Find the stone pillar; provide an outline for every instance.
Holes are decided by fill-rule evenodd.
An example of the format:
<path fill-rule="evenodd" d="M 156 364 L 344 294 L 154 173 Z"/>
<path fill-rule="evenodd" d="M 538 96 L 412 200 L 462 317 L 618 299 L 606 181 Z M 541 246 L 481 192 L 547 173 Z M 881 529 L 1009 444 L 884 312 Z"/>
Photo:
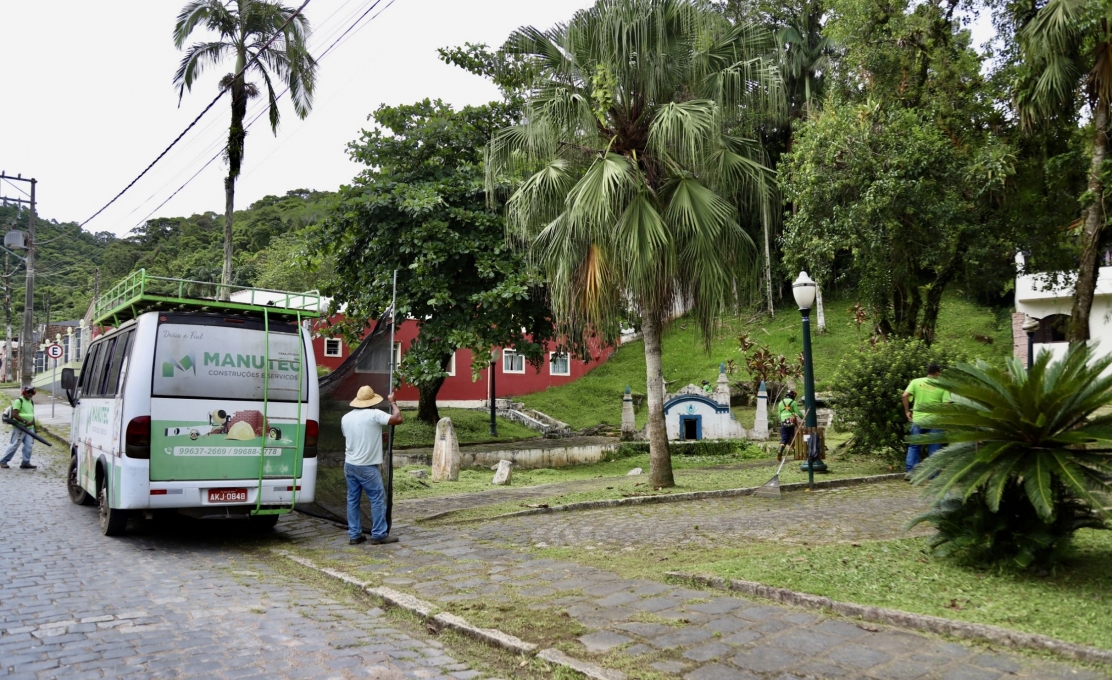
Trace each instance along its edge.
<path fill-rule="evenodd" d="M 513 462 L 506 460 L 500 460 L 493 478 L 492 483 L 496 485 L 508 485 L 511 483 Z"/>
<path fill-rule="evenodd" d="M 717 381 L 716 388 L 713 394 L 714 399 L 718 404 L 729 407 L 730 403 L 730 391 L 729 382 L 726 373 L 724 363 L 720 363 L 720 372 Z"/>
<path fill-rule="evenodd" d="M 1013 312 L 1012 317 L 1013 343 L 1013 356 L 1025 366 L 1027 365 L 1028 343 L 1027 333 L 1022 329 L 1026 315 L 1021 312 Z"/>
<path fill-rule="evenodd" d="M 768 424 L 769 420 L 768 405 L 768 398 L 766 385 L 763 380 L 759 387 L 757 398 L 757 407 L 754 428 L 752 432 L 753 439 L 767 440 L 769 436 Z"/>
<path fill-rule="evenodd" d="M 431 480 L 436 481 L 458 481 L 461 457 L 457 436 L 450 418 L 445 417 L 438 422 L 436 427 L 432 463 Z"/>
<path fill-rule="evenodd" d="M 637 430 L 633 405 L 630 388 L 627 385 L 623 398 L 621 428 L 621 438 L 624 440 L 631 440 L 635 438 Z"/>

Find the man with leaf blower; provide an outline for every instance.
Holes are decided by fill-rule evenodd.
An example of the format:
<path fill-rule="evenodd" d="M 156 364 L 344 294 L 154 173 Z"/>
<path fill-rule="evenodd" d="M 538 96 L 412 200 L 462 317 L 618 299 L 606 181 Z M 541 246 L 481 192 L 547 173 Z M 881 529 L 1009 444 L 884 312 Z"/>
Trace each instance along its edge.
<path fill-rule="evenodd" d="M 14 424 L 12 430 L 11 442 L 0 462 L 0 468 L 9 469 L 8 464 L 21 444 L 23 448 L 20 469 L 34 469 L 38 467 L 30 463 L 33 445 L 33 438 L 31 433 L 34 429 L 35 417 L 32 399 L 37 392 L 33 387 L 28 386 L 23 388 L 20 396 L 12 402 L 8 416 L 11 422 L 22 424 L 25 430 Z"/>

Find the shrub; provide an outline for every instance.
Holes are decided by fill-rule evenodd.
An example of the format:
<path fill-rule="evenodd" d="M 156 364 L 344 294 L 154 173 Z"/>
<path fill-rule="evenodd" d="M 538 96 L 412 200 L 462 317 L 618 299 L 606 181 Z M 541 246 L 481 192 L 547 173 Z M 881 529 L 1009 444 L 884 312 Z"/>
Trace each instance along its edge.
<path fill-rule="evenodd" d="M 1101 376 L 1112 363 L 1112 357 L 1095 358 L 1089 346 L 1078 344 L 1061 361 L 1052 361 L 1049 352 L 1040 355 L 1029 372 L 1018 360 L 1010 359 L 1006 368 L 993 367 L 984 362 L 962 364 L 941 375 L 937 383 L 953 395 L 953 403 L 929 406 L 939 433 L 912 438 L 918 443 L 940 442 L 948 444 L 918 467 L 913 482 L 927 485 L 934 499 L 931 511 L 915 521 L 932 523 L 939 532 L 932 542 L 937 552 L 961 551 L 981 561 L 1013 560 L 1022 567 L 1051 565 L 1059 559 L 1076 529 L 1084 527 L 1105 528 L 1112 490 L 1112 414 L 1097 415 L 1097 411 L 1112 401 L 1112 376 Z"/>
<path fill-rule="evenodd" d="M 924 377 L 928 363 L 936 362 L 945 367 L 959 359 L 956 355 L 917 340 L 895 339 L 863 347 L 844 358 L 832 381 L 833 393 L 832 405 L 835 409 L 839 429 L 852 431 L 854 435 L 851 446 L 855 451 L 864 453 L 881 452 L 902 457 L 906 447 L 904 443 L 908 425 L 901 401 L 902 392 L 913 378 Z"/>

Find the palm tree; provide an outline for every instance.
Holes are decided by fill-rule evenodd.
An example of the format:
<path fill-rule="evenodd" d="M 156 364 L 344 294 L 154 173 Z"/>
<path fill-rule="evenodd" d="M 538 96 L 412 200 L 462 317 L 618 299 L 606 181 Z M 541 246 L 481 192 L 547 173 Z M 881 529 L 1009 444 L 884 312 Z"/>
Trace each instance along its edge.
<path fill-rule="evenodd" d="M 833 41 L 823 35 L 821 21 L 823 11 L 821 4 L 812 0 L 805 0 L 798 15 L 792 17 L 786 25 L 777 31 L 777 42 L 781 47 L 784 84 L 789 107 L 793 117 L 808 118 L 810 114 L 813 102 L 822 99 L 825 88 L 825 72 L 829 69 L 835 46 Z"/>
<path fill-rule="evenodd" d="M 1109 106 L 1112 101 L 1112 19 L 1104 4 L 1093 0 L 1049 0 L 1016 35 L 1026 62 L 1017 93 L 1017 103 L 1025 126 L 1060 118 L 1072 118 L 1082 90 L 1091 110 L 1094 135 L 1085 213 L 1081 231 L 1081 252 L 1068 336 L 1070 343 L 1084 342 L 1089 336 L 1089 321 L 1098 274 L 1100 243 L 1105 224 L 1102 169 L 1108 149 Z"/>
<path fill-rule="evenodd" d="M 174 45 L 181 50 L 196 27 L 201 26 L 217 34 L 214 40 L 195 43 L 188 47 L 173 80 L 182 95 L 207 67 L 214 66 L 228 57 L 234 57 L 234 71 L 220 79 L 220 87 L 231 91 L 231 122 L 226 153 L 229 170 L 225 182 L 225 215 L 224 256 L 221 283 L 228 284 L 232 282 L 233 224 L 235 183 L 241 170 L 246 132 L 244 121 L 248 100 L 260 94 L 258 87 L 247 79 L 252 75 L 260 77 L 267 89 L 269 121 L 275 135 L 279 122 L 278 98 L 272 77 L 288 88 L 296 115 L 303 120 L 311 109 L 317 64 L 307 49 L 306 42 L 310 32 L 309 20 L 295 10 L 275 2 L 263 0 L 195 0 L 186 5 L 178 15 L 174 33 Z M 280 34 L 272 43 L 267 44 L 275 34 Z"/>
<path fill-rule="evenodd" d="M 504 49 L 532 63 L 537 74 L 528 102 L 523 124 L 498 131 L 487 148 L 488 191 L 493 191 L 499 177 L 531 173 L 507 201 L 507 224 L 511 235 L 525 240 L 549 281 L 551 301 L 560 327 L 574 336 L 589 331 L 613 338 L 622 319 L 639 316 L 646 358 L 651 482 L 654 487 L 674 486 L 663 411 L 662 330 L 679 301 L 692 309 L 708 347 L 718 313 L 754 291 L 754 244 L 739 223 L 739 210 L 756 212 L 770 203 L 773 180 L 762 149 L 756 142 L 726 133 L 782 116 L 783 98 L 769 32 L 751 25 L 733 25 L 695 0 L 603 0 L 546 32 L 529 26 L 512 33 Z"/>

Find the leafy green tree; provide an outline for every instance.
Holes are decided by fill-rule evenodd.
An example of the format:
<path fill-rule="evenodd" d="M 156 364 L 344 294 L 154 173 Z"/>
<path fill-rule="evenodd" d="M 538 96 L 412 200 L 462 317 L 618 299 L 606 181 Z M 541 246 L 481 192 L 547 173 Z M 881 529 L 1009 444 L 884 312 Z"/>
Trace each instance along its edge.
<path fill-rule="evenodd" d="M 833 41 L 822 33 L 822 23 L 823 5 L 815 0 L 804 0 L 799 12 L 789 18 L 787 24 L 776 31 L 777 42 L 781 45 L 784 73 L 784 84 L 790 110 L 798 117 L 809 116 L 814 103 L 822 100 L 825 90 L 825 75 L 832 67 L 835 48 Z"/>
<path fill-rule="evenodd" d="M 1074 344 L 1065 358 L 1055 361 L 1048 352 L 1039 355 L 1029 372 L 1017 359 L 1009 359 L 1006 369 L 980 361 L 951 368 L 937 380 L 939 386 L 955 395 L 953 403 L 924 407 L 934 415 L 940 433 L 916 437 L 918 442 L 940 442 L 948 444 L 918 467 L 913 482 L 927 485 L 936 505 L 919 521 L 931 521 L 940 531 L 933 544 L 942 549 L 954 547 L 969 550 L 983 559 L 1013 559 L 1022 566 L 1054 562 L 1078 527 L 1104 527 L 1112 497 L 1112 414 L 1100 413 L 1112 399 L 1112 376 L 1103 375 L 1112 364 L 1112 356 L 1097 356 L 1086 344 Z"/>
<path fill-rule="evenodd" d="M 562 327 L 580 333 L 590 330 L 612 338 L 626 315 L 639 316 L 646 354 L 651 483 L 655 488 L 674 485 L 664 419 L 661 350 L 662 328 L 679 300 L 688 301 L 708 343 L 718 314 L 753 288 L 755 248 L 739 222 L 739 210 L 758 212 L 771 181 L 760 145 L 724 132 L 743 118 L 752 121 L 783 114 L 783 99 L 777 65 L 767 58 L 772 35 L 753 25 L 731 25 L 718 13 L 688 0 L 604 0 L 548 31 L 525 27 L 513 33 L 503 49 L 526 58 L 538 72 L 523 123 L 500 131 L 489 146 L 489 191 L 497 195 L 496 179 L 531 172 L 507 203 L 510 232 L 526 241 L 550 284 L 553 308 Z"/>
<path fill-rule="evenodd" d="M 262 79 L 267 91 L 269 120 L 272 131 L 276 134 L 280 116 L 273 77 L 287 87 L 296 115 L 304 120 L 311 109 L 316 73 L 316 62 L 309 53 L 306 43 L 310 30 L 308 18 L 281 4 L 264 0 L 194 0 L 185 5 L 178 15 L 174 31 L 174 44 L 180 51 L 198 25 L 217 34 L 217 39 L 195 43 L 188 47 L 173 80 L 183 94 L 204 71 L 229 57 L 233 58 L 234 70 L 221 79 L 220 86 L 231 91 L 231 120 L 226 154 L 229 170 L 225 182 L 225 214 L 222 283 L 232 283 L 234 198 L 235 184 L 241 170 L 246 132 L 244 121 L 248 99 L 258 96 L 259 87 L 247 79 L 254 75 Z M 267 44 L 276 33 L 280 36 Z"/>
<path fill-rule="evenodd" d="M 505 226 L 497 205 L 488 205 L 484 189 L 483 152 L 494 131 L 517 119 L 518 111 L 512 104 L 496 103 L 454 111 L 447 103 L 427 100 L 410 105 L 380 108 L 372 115 L 377 126 L 348 146 L 352 158 L 368 167 L 350 185 L 342 188 L 334 208 L 316 230 L 312 249 L 317 256 L 334 259 L 334 275 L 324 288 L 337 305 L 344 305 L 348 322 L 342 330 L 353 340 L 390 304 L 393 272 L 397 271 L 397 318 L 414 318 L 421 331 L 402 359 L 400 377 L 420 391 L 418 419 L 434 425 L 438 418 L 436 395 L 444 381 L 451 354 L 458 348 L 471 348 L 478 362 L 493 346 L 513 347 L 536 365 L 542 360 L 544 342 L 554 337 L 554 328 L 539 281 L 525 259 L 506 242 Z M 566 342 L 573 351 L 579 351 L 578 343 Z"/>
<path fill-rule="evenodd" d="M 978 193 L 992 190 L 993 172 L 1007 176 L 1009 159 L 990 156 L 996 148 L 988 145 L 980 155 L 958 147 L 943 131 L 913 110 L 863 105 L 830 105 L 802 129 L 782 169 L 782 187 L 797 213 L 789 217 L 784 239 L 785 261 L 791 266 L 811 271 L 819 280 L 830 280 L 838 254 L 851 252 L 858 293 L 867 304 L 880 332 L 886 336 L 919 337 L 931 343 L 945 288 L 963 271 L 963 257 L 987 231 L 979 213 Z"/>
<path fill-rule="evenodd" d="M 1108 154 L 1109 107 L 1112 101 L 1112 12 L 1107 3 L 1095 0 L 1048 0 L 1016 34 L 1026 65 L 1016 89 L 1016 98 L 1025 126 L 1034 127 L 1059 118 L 1073 119 L 1080 105 L 1087 105 L 1092 115 L 1092 144 L 1086 195 L 1083 202 L 1084 214 L 1080 235 L 1081 251 L 1068 336 L 1072 344 L 1089 339 L 1089 321 L 1100 263 L 1101 241 L 1107 221 L 1104 210 L 1104 164 Z"/>

